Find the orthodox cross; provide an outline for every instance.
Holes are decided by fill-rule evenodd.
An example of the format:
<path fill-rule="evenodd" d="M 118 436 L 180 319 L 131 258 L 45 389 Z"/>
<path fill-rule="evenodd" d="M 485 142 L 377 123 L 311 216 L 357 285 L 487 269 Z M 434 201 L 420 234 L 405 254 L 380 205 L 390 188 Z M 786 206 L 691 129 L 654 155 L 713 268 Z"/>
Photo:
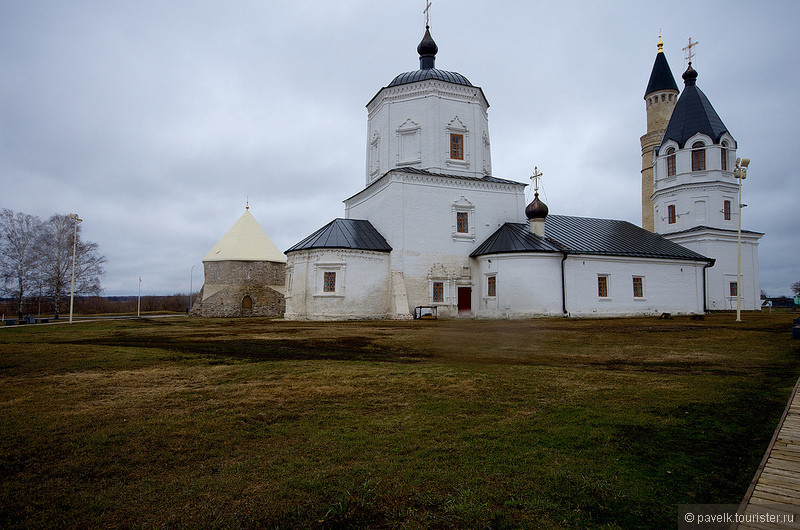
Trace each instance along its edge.
<path fill-rule="evenodd" d="M 691 37 L 689 37 L 689 43 L 686 48 L 685 46 L 682 50 L 686 52 L 686 54 L 685 59 L 691 64 L 694 54 L 692 53 L 692 49 L 693 47 L 698 45 L 699 41 L 693 43 Z"/>
<path fill-rule="evenodd" d="M 431 2 L 428 0 L 426 0 L 426 7 L 423 12 L 425 14 L 426 18 L 426 27 L 430 26 L 429 25 L 430 13 Z"/>
<path fill-rule="evenodd" d="M 538 171 L 538 166 L 535 166 L 533 175 L 530 177 L 534 185 L 535 192 L 538 193 L 539 180 L 542 175 L 543 177 L 543 173 Z"/>

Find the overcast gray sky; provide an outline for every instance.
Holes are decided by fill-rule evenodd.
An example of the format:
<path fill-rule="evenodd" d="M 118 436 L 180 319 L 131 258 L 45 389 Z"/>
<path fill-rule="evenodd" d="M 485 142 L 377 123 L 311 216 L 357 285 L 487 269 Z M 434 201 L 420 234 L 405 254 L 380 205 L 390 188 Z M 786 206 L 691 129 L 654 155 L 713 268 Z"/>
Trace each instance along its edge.
<path fill-rule="evenodd" d="M 83 237 L 98 243 L 108 259 L 104 284 L 106 295 L 135 294 L 140 274 L 143 294 L 187 293 L 193 264 L 195 290 L 203 283 L 201 259 L 243 213 L 248 195 L 252 213 L 282 251 L 344 212 L 342 200 L 360 190 L 365 184 L 366 103 L 399 73 L 418 69 L 417 45 L 424 32 L 424 1 L 382 2 L 371 0 L 309 1 L 114 0 L 0 0 L 0 207 L 45 217 L 74 211 L 83 217 Z M 761 287 L 771 294 L 788 294 L 791 283 L 800 279 L 798 198 L 800 194 L 797 163 L 800 116 L 800 71 L 796 48 L 800 1 L 673 1 L 660 7 L 648 2 L 432 0 L 431 32 L 439 47 L 436 67 L 461 73 L 484 90 L 488 101 L 494 175 L 526 183 L 535 165 L 543 172 L 544 197 L 552 213 L 622 219 L 640 224 L 640 138 L 646 128 L 644 95 L 661 29 L 665 53 L 680 88 L 687 40 L 699 41 L 693 65 L 699 73 L 698 83 L 738 143 L 739 155 L 753 159 L 743 192 L 743 228 L 767 233 L 760 243 Z"/>

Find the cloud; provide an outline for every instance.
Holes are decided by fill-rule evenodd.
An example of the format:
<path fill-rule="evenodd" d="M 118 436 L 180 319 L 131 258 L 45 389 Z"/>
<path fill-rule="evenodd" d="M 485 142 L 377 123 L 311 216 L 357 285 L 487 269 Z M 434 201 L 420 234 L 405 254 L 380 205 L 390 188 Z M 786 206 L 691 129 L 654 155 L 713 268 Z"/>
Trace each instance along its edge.
<path fill-rule="evenodd" d="M 188 289 L 189 269 L 198 274 L 202 257 L 239 217 L 249 196 L 252 212 L 282 250 L 345 212 L 341 202 L 365 185 L 366 103 L 397 74 L 419 67 L 415 48 L 423 34 L 422 6 L 353 0 L 333 3 L 304 1 L 288 3 L 187 1 L 51 2 L 5 2 L 0 9 L 1 76 L 0 171 L 6 184 L 0 206 L 41 216 L 76 211 L 84 218 L 84 237 L 97 242 L 109 259 L 104 285 L 108 294 L 133 294 L 140 273 L 147 294 L 167 294 Z M 494 174 L 525 183 L 536 165 L 544 172 L 543 191 L 552 212 L 636 220 L 640 219 L 640 136 L 645 130 L 644 91 L 654 59 L 659 28 L 676 81 L 684 69 L 682 48 L 689 36 L 701 42 L 694 63 L 700 74 L 698 81 L 739 144 L 740 153 L 753 159 L 745 190 L 745 228 L 767 232 L 760 245 L 762 287 L 778 295 L 800 276 L 793 202 L 800 192 L 790 157 L 799 119 L 794 92 L 800 81 L 789 39 L 800 8 L 795 2 L 777 2 L 768 9 L 745 1 L 729 4 L 677 1 L 667 11 L 628 2 L 510 2 L 498 7 L 472 1 L 440 1 L 431 8 L 432 33 L 440 48 L 436 66 L 461 73 L 483 89 L 490 103 L 490 128 Z"/>

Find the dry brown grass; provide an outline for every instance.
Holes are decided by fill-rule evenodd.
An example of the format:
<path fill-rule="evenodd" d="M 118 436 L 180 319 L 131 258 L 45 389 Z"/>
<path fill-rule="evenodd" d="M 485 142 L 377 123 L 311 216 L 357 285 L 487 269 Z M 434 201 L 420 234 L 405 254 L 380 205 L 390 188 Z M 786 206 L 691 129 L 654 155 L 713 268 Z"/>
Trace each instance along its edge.
<path fill-rule="evenodd" d="M 673 526 L 677 503 L 737 503 L 744 493 L 800 370 L 798 345 L 790 340 L 790 315 L 746 315 L 741 325 L 728 313 L 701 321 L 652 319 L 302 323 L 260 320 L 147 320 L 32 327 L 0 331 L 0 527 L 81 526 L 362 527 Z"/>

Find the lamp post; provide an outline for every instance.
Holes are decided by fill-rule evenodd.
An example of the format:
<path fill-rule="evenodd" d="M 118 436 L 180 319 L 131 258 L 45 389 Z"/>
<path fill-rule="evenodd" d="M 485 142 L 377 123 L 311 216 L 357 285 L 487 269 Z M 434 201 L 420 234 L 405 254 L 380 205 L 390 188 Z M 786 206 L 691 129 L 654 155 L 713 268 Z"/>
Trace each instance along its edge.
<path fill-rule="evenodd" d="M 82 220 L 77 214 L 71 213 L 69 215 L 70 219 L 74 221 L 73 257 L 70 302 L 70 313 L 69 322 L 72 324 L 73 320 L 74 292 L 75 288 L 75 278 L 76 256 L 77 230 L 78 223 L 82 222 Z"/>
<path fill-rule="evenodd" d="M 138 292 L 137 313 L 137 318 L 141 317 L 140 316 L 141 296 L 141 286 L 142 280 L 141 276 L 139 276 L 138 281 Z"/>
<path fill-rule="evenodd" d="M 738 218 L 737 255 L 737 281 L 736 285 L 737 307 L 737 315 L 736 322 L 742 322 L 741 317 L 741 241 L 742 209 L 745 205 L 742 202 L 742 182 L 746 177 L 747 171 L 750 161 L 748 158 L 737 158 L 734 173 L 734 177 L 738 179 L 738 203 L 739 207 Z"/>

